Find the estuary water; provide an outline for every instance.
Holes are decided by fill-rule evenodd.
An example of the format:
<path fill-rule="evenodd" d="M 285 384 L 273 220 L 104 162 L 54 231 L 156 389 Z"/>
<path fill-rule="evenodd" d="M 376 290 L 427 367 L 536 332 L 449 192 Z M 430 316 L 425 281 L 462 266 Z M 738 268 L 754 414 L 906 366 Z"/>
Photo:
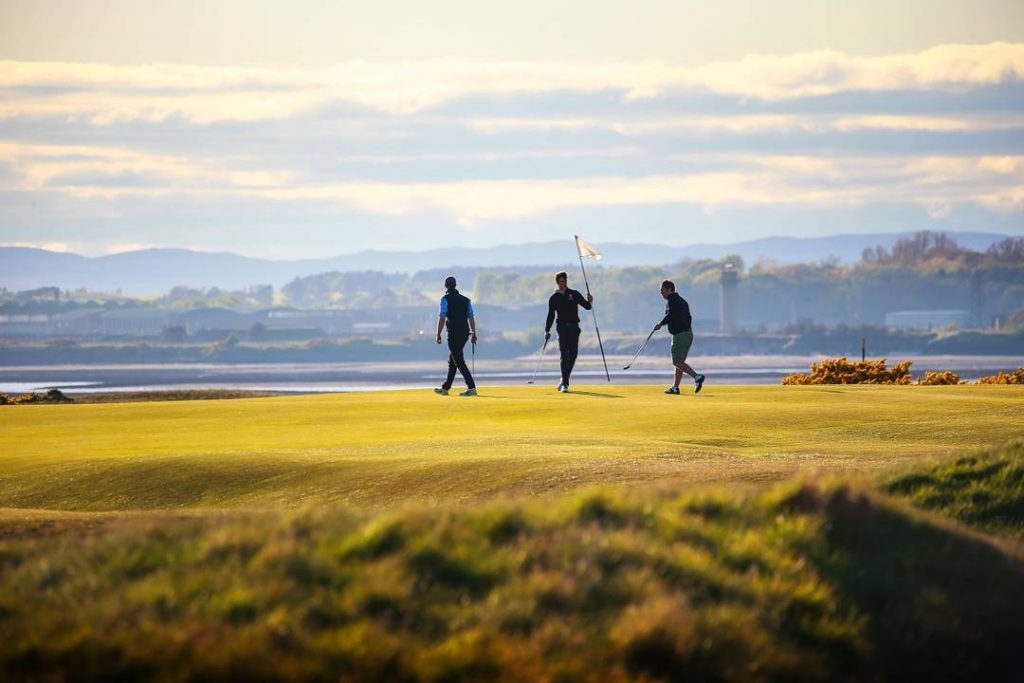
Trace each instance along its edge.
<path fill-rule="evenodd" d="M 440 385 L 447 370 L 446 357 L 440 353 L 436 362 L 412 361 L 353 363 L 281 364 L 170 364 L 100 365 L 0 366 L 0 393 L 19 393 L 57 388 L 68 393 L 202 389 L 225 389 L 293 393 L 325 393 L 428 388 Z M 693 356 L 690 361 L 697 371 L 707 375 L 709 384 L 774 385 L 791 372 L 805 372 L 818 356 L 745 356 Z M 506 360 L 489 360 L 478 349 L 474 373 L 480 387 L 526 385 L 536 374 L 535 385 L 553 387 L 559 383 L 558 353 L 548 353 L 539 363 L 536 355 Z M 1024 366 L 1024 356 L 927 356 L 891 355 L 888 361 L 911 360 L 915 377 L 927 370 L 953 370 L 965 381 Z M 624 370 L 631 360 L 630 356 L 607 356 L 608 374 L 613 384 L 646 385 L 670 383 L 673 371 L 667 356 L 643 355 Z M 600 355 L 580 356 L 572 376 L 574 385 L 599 385 L 608 383 Z M 456 386 L 461 386 L 461 378 L 456 377 Z"/>

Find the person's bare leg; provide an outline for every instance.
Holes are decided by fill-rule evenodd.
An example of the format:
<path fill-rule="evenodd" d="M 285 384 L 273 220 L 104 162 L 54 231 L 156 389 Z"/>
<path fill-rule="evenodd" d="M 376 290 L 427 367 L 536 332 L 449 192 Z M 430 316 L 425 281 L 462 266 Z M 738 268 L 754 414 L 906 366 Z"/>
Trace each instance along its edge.
<path fill-rule="evenodd" d="M 692 378 L 696 380 L 697 374 L 691 366 L 685 362 L 675 365 L 675 385 L 678 386 L 683 373 L 688 375 Z"/>

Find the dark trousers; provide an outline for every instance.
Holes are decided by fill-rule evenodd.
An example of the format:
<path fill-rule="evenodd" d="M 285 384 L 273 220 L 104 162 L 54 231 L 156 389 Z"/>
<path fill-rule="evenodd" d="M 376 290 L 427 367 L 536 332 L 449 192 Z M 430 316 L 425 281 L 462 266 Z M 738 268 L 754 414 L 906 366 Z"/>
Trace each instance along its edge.
<path fill-rule="evenodd" d="M 581 332 L 579 325 L 567 325 L 565 326 L 557 326 L 559 344 L 559 348 L 561 356 L 561 367 L 562 383 L 568 386 L 571 373 L 577 359 L 579 339 Z"/>
<path fill-rule="evenodd" d="M 475 388 L 475 382 L 465 361 L 464 352 L 464 348 L 469 338 L 468 334 L 453 334 L 449 332 L 448 337 L 448 345 L 450 352 L 448 362 L 448 372 L 446 380 L 442 386 L 446 390 L 450 389 L 454 381 L 456 370 L 460 372 L 468 388 Z"/>

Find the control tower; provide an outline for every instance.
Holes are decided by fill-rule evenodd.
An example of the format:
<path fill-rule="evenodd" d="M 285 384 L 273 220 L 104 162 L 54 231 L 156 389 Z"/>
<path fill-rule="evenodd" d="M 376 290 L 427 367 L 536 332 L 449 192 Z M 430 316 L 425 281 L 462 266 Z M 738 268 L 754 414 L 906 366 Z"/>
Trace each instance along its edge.
<path fill-rule="evenodd" d="M 727 262 L 721 267 L 720 278 L 720 333 L 733 333 L 737 331 L 739 310 L 738 301 L 738 290 L 739 275 L 733 262 Z"/>

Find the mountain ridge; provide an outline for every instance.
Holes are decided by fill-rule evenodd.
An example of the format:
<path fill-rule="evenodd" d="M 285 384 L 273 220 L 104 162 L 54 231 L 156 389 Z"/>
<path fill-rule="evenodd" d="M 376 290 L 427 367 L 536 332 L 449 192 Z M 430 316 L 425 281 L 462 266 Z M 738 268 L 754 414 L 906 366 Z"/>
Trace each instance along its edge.
<path fill-rule="evenodd" d="M 237 289 L 266 283 L 279 288 L 295 278 L 333 271 L 348 272 L 372 270 L 388 272 L 415 272 L 419 270 L 530 266 L 569 267 L 578 261 L 572 240 L 565 240 L 504 245 L 489 247 L 458 247 L 424 251 L 370 250 L 324 258 L 279 260 L 243 256 L 232 252 L 206 252 L 177 248 L 154 248 L 93 257 L 26 247 L 0 247 L 0 286 L 15 291 L 48 286 L 111 292 L 119 290 L 128 295 L 157 295 L 179 286 Z M 702 243 L 683 246 L 613 242 L 595 244 L 604 256 L 602 263 L 609 266 L 667 266 L 688 258 L 719 258 L 738 254 L 749 265 L 760 259 L 770 259 L 783 264 L 821 261 L 832 257 L 846 264 L 858 261 L 864 248 L 880 245 L 890 247 L 898 240 L 914 233 L 843 234 L 811 238 L 776 236 L 729 244 Z M 946 232 L 962 246 L 978 250 L 1011 236 L 998 233 Z"/>

